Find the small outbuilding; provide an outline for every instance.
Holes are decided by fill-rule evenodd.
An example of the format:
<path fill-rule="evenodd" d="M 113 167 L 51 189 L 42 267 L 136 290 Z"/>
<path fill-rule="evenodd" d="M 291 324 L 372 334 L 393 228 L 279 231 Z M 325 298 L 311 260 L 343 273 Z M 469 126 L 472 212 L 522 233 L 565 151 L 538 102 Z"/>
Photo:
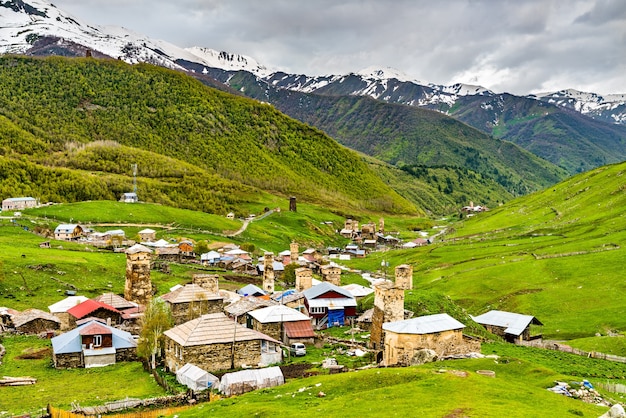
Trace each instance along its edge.
<path fill-rule="evenodd" d="M 60 329 L 61 322 L 57 317 L 50 313 L 42 311 L 38 309 L 28 309 L 24 311 L 13 315 L 12 320 L 14 328 L 18 332 L 26 334 L 39 334 L 45 332 L 52 331 Z"/>
<path fill-rule="evenodd" d="M 176 372 L 176 378 L 179 383 L 186 386 L 193 391 L 202 391 L 208 389 L 218 388 L 220 383 L 219 378 L 198 367 L 191 363 L 187 363 Z"/>
<path fill-rule="evenodd" d="M 292 308 L 282 305 L 274 305 L 248 312 L 248 327 L 288 344 L 295 342 L 307 343 L 312 344 L 315 336 L 311 323 L 311 319 L 304 314 Z"/>
<path fill-rule="evenodd" d="M 484 326 L 489 332 L 502 337 L 508 342 L 517 343 L 523 340 L 530 340 L 530 325 L 543 325 L 540 321 L 533 316 L 497 310 L 492 310 L 484 314 L 471 318 L 476 322 Z"/>
<path fill-rule="evenodd" d="M 206 314 L 223 312 L 223 297 L 218 293 L 214 293 L 194 283 L 181 287 L 160 297 L 169 305 L 175 324 L 178 325 Z"/>
<path fill-rule="evenodd" d="M 267 367 L 269 368 L 243 370 L 236 372 L 224 374 L 220 382 L 219 389 L 224 395 L 228 396 L 239 395 L 254 390 L 278 386 L 284 384 L 284 376 L 279 366 Z"/>

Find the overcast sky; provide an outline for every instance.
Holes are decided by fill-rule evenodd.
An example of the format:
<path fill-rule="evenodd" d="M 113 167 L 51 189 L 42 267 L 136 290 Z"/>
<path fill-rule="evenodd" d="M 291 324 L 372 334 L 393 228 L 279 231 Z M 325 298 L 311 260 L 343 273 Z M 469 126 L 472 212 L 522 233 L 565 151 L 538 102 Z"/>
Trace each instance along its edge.
<path fill-rule="evenodd" d="M 199 46 L 250 56 L 267 67 L 306 75 L 347 74 L 372 66 L 394 68 L 421 82 L 449 85 L 458 82 L 481 85 L 497 92 L 523 94 L 572 88 L 601 94 L 626 93 L 626 1 L 622 0 L 141 0 L 51 0 L 57 7 L 91 24 L 118 25 L 153 38 L 165 40 L 182 47 Z"/>

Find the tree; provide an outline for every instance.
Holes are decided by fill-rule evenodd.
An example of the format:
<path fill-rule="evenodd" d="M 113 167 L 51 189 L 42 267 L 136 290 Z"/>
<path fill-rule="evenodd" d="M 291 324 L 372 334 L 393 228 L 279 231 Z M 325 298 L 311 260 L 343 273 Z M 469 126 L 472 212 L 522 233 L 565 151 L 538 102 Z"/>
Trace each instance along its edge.
<path fill-rule="evenodd" d="M 290 287 L 295 285 L 296 279 L 295 270 L 300 267 L 299 265 L 295 263 L 291 263 L 284 267 L 283 276 L 283 281 L 287 287 Z"/>
<path fill-rule="evenodd" d="M 162 299 L 152 299 L 145 312 L 142 321 L 142 325 L 137 350 L 139 356 L 148 359 L 150 356 L 152 369 L 156 369 L 156 356 L 164 349 L 164 338 L 163 333 L 174 325 L 173 317 L 168 305 Z"/>

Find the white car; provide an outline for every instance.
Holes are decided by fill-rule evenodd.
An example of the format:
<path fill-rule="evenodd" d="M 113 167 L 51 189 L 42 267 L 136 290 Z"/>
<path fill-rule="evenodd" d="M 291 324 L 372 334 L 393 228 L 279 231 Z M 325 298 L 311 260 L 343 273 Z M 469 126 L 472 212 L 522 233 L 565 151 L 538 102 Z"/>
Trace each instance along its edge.
<path fill-rule="evenodd" d="M 294 343 L 290 345 L 290 351 L 291 355 L 298 356 L 302 356 L 306 355 L 306 347 L 304 344 L 300 343 Z"/>

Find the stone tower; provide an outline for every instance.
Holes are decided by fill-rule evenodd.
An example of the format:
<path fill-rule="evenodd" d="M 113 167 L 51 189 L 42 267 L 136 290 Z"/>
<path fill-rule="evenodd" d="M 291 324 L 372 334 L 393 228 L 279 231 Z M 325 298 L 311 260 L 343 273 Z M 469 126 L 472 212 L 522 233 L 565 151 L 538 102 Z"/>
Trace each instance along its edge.
<path fill-rule="evenodd" d="M 310 268 L 303 267 L 295 269 L 296 282 L 295 286 L 296 292 L 301 292 L 312 287 L 312 271 Z"/>
<path fill-rule="evenodd" d="M 378 231 L 379 232 L 383 234 L 384 234 L 385 228 L 384 222 L 384 218 L 382 216 L 379 220 L 379 224 Z"/>
<path fill-rule="evenodd" d="M 321 266 L 321 272 L 323 281 L 328 282 L 334 285 L 339 286 L 341 285 L 341 269 L 336 266 L 327 265 Z"/>
<path fill-rule="evenodd" d="M 297 210 L 296 198 L 295 196 L 291 196 L 289 200 L 289 211 L 296 212 Z"/>
<path fill-rule="evenodd" d="M 411 290 L 413 287 L 413 269 L 412 265 L 404 264 L 396 266 L 395 271 L 395 286 L 400 289 L 407 290 Z"/>
<path fill-rule="evenodd" d="M 269 294 L 274 293 L 274 285 L 275 273 L 273 267 L 274 255 L 270 252 L 266 252 L 264 255 L 264 259 L 263 264 L 264 262 L 263 281 L 263 290 Z"/>
<path fill-rule="evenodd" d="M 192 278 L 192 282 L 197 285 L 201 287 L 211 294 L 219 294 L 219 275 L 213 274 L 194 274 Z"/>
<path fill-rule="evenodd" d="M 152 250 L 140 244 L 136 244 L 126 250 L 127 263 L 126 266 L 126 276 L 124 298 L 129 301 L 135 302 L 139 304 L 146 305 L 150 302 L 152 295 L 152 285 L 150 275 L 150 267 Z"/>
<path fill-rule="evenodd" d="M 372 326 L 370 336 L 370 347 L 374 349 L 382 349 L 384 342 L 384 335 L 382 327 L 383 323 L 404 320 L 404 290 L 397 287 L 392 283 L 385 282 L 375 287 L 375 296 L 372 320 Z"/>
<path fill-rule="evenodd" d="M 298 262 L 299 254 L 299 247 L 298 243 L 294 242 L 291 242 L 290 247 L 290 263 L 296 263 Z"/>

